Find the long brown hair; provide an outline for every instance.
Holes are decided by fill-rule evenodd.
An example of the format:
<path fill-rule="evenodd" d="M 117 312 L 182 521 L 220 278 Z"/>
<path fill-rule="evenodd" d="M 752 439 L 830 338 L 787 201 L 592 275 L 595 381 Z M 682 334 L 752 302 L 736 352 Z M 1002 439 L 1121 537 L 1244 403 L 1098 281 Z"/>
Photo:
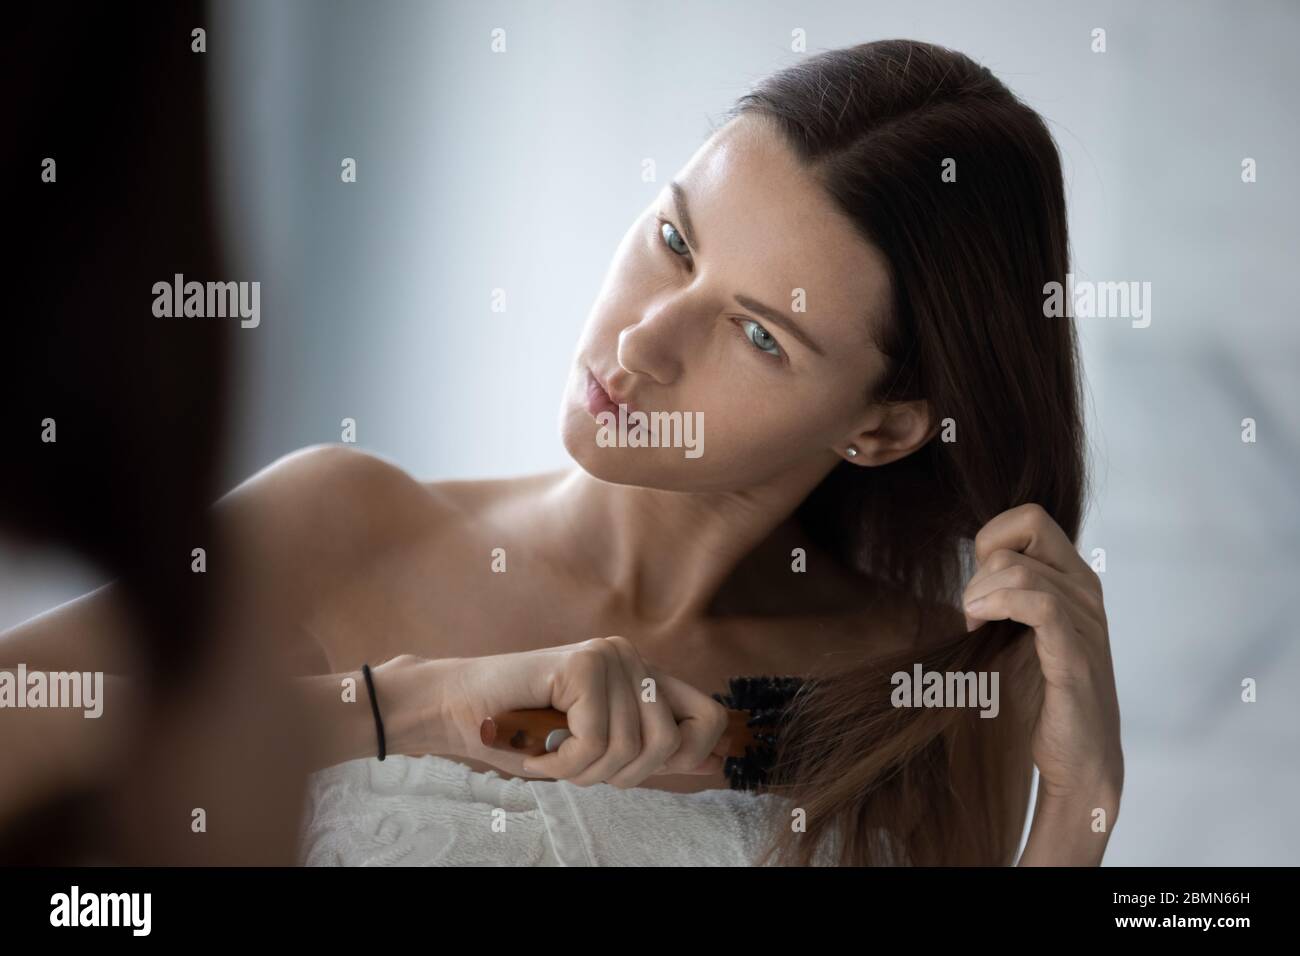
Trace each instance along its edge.
<path fill-rule="evenodd" d="M 1042 694 L 1042 680 L 1027 629 L 1012 622 L 992 622 L 967 634 L 954 607 L 971 566 L 971 542 L 981 526 L 1008 508 L 1034 501 L 1075 541 L 1082 518 L 1086 477 L 1077 347 L 1070 319 L 1044 316 L 1044 284 L 1064 281 L 1068 263 L 1066 210 L 1059 154 L 1044 121 L 986 69 L 956 51 L 918 42 L 892 39 L 818 53 L 767 78 L 736 102 L 727 117 L 756 116 L 772 123 L 865 239 L 881 250 L 891 266 L 891 314 L 869 318 L 889 367 L 863 398 L 881 403 L 925 398 L 943 430 L 912 455 L 882 467 L 837 466 L 800 507 L 796 515 L 805 533 L 860 573 L 909 595 L 921 610 L 922 630 L 949 635 L 818 680 L 790 708 L 769 790 L 792 798 L 773 822 L 779 835 L 763 859 L 789 863 L 1003 865 L 1013 862 L 1027 814 L 1032 771 L 1028 739 Z M 938 672 L 999 671 L 1001 713 L 987 720 L 970 708 L 893 707 L 890 675 L 917 665 Z M 791 806 L 802 809 L 805 829 L 792 827 Z"/>

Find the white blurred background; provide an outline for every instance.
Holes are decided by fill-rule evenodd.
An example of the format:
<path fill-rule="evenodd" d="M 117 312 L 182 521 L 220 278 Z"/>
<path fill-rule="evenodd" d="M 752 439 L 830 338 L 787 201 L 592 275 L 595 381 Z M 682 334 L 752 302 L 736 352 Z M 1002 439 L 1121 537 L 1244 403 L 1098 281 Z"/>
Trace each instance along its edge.
<path fill-rule="evenodd" d="M 899 36 L 953 46 L 985 64 L 1047 119 L 1063 154 L 1070 205 L 1074 271 L 1080 279 L 1151 281 L 1151 326 L 1134 329 L 1127 319 L 1079 319 L 1089 394 L 1095 495 L 1080 549 L 1106 549 L 1105 586 L 1123 715 L 1127 778 L 1107 865 L 1300 864 L 1300 648 L 1291 600 L 1300 582 L 1300 385 L 1300 328 L 1293 293 L 1300 188 L 1297 183 L 1300 5 L 1284 0 L 1245 3 L 826 2 L 235 2 L 217 3 L 207 30 L 217 89 L 226 236 L 235 252 L 233 279 L 262 281 L 262 324 L 238 334 L 241 369 L 227 487 L 301 445 L 340 440 L 340 419 L 356 419 L 359 445 L 392 458 L 422 479 L 510 475 L 566 465 L 556 422 L 571 349 L 624 230 L 752 81 L 801 57 L 790 50 L 792 30 L 806 30 L 808 52 Z M 35 559 L 0 549 L 0 629 L 102 583 L 55 554 Z M 357 159 L 358 183 L 339 183 L 341 158 Z M 1242 158 L 1258 161 L 1258 183 L 1241 183 Z M 1240 701 L 1243 678 L 1258 680 L 1258 703 Z M 507 53 L 490 52 L 492 29 L 506 30 Z M 1107 52 L 1092 53 L 1092 29 L 1107 30 Z M 1257 443 L 1240 440 L 1245 417 L 1257 420 Z M 494 288 L 506 289 L 507 312 L 490 310 Z M 641 181 L 644 158 L 656 160 L 658 182 Z"/>

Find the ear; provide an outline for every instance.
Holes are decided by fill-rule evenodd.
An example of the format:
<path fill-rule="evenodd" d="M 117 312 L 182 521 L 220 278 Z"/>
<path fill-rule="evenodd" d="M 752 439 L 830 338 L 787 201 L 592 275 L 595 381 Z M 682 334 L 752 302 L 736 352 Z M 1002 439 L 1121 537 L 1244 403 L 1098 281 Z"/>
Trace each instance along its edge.
<path fill-rule="evenodd" d="M 859 430 L 851 435 L 837 452 L 853 463 L 868 466 L 884 465 L 905 457 L 928 442 L 937 432 L 928 403 L 923 399 L 903 402 L 873 405 L 860 424 Z M 858 453 L 854 455 L 845 451 L 849 445 L 856 447 Z"/>

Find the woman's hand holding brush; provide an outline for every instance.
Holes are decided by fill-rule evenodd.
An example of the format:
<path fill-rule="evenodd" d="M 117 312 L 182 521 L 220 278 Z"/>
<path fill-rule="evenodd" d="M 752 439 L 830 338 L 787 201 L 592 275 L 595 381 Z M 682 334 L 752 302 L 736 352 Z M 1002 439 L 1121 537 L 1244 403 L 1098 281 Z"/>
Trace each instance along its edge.
<path fill-rule="evenodd" d="M 561 779 L 585 786 L 602 782 L 625 788 L 637 787 L 649 776 L 668 774 L 719 774 L 723 772 L 723 757 L 715 752 L 730 728 L 728 712 L 719 701 L 646 663 L 628 639 L 614 635 L 558 647 L 481 657 L 428 660 L 404 656 L 375 669 L 377 695 L 387 723 L 389 710 L 417 714 L 418 737 L 393 752 L 458 756 L 486 762 L 509 775 Z M 518 749 L 503 747 L 500 734 L 526 734 L 520 726 L 495 726 L 492 715 L 516 716 L 511 712 L 525 712 L 527 727 L 566 728 L 550 740 L 563 738 L 555 752 L 544 752 L 540 739 Z M 563 714 L 536 713 L 552 709 Z"/>

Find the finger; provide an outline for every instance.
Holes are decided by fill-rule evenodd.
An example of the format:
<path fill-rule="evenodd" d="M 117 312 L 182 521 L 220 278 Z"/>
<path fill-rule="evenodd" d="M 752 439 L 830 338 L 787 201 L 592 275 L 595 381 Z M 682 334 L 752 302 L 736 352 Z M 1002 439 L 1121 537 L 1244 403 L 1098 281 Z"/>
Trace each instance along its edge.
<path fill-rule="evenodd" d="M 1073 601 L 1072 612 L 1077 612 L 1095 623 L 1104 624 L 1105 618 L 1104 603 L 1099 577 L 1088 565 L 1072 572 L 1063 572 L 1023 553 L 1006 549 L 999 549 L 991 553 L 968 582 L 963 594 L 963 604 L 972 597 L 989 589 L 981 584 L 998 572 L 1017 565 L 1021 565 L 1035 571 L 1046 580 L 1052 582 Z M 1023 587 L 1013 582 L 1004 586 Z M 969 618 L 966 625 L 971 629 Z"/>
<path fill-rule="evenodd" d="M 609 638 L 622 657 L 625 671 L 629 676 L 633 699 L 637 702 L 640 721 L 640 752 L 632 761 L 605 780 L 612 785 L 622 787 L 634 787 L 660 768 L 679 747 L 680 735 L 671 705 L 659 688 L 659 676 L 642 658 L 630 641 L 621 638 Z"/>
<path fill-rule="evenodd" d="M 1059 683 L 1073 673 L 1080 673 L 1078 666 L 1086 662 L 1084 642 L 1080 641 L 1061 599 L 1047 592 L 1004 588 L 987 594 L 967 606 L 967 614 L 980 621 L 1012 620 L 1034 629 L 1036 647 L 1045 678 L 1050 682 Z"/>
<path fill-rule="evenodd" d="M 584 770 L 604 754 L 609 733 L 608 670 L 604 654 L 594 642 L 587 642 L 579 650 L 561 652 L 560 663 L 551 682 L 551 706 L 565 713 L 567 727 L 571 734 L 554 753 L 527 758 L 522 764 L 525 772 L 557 779 L 566 779 Z"/>
<path fill-rule="evenodd" d="M 1035 558 L 1018 551 L 1004 548 L 1000 548 L 990 553 L 979 565 L 965 587 L 968 592 L 979 582 L 994 574 L 1005 570 L 1016 565 L 1023 565 L 1050 579 L 1065 576 L 1059 570 Z"/>
<path fill-rule="evenodd" d="M 640 706 L 622 654 L 611 638 L 606 638 L 599 641 L 607 667 L 606 693 L 609 716 L 609 732 L 604 753 L 583 770 L 568 779 L 577 786 L 587 786 L 607 781 L 636 759 L 642 750 Z"/>
<path fill-rule="evenodd" d="M 711 697 L 688 683 L 666 674 L 658 674 L 659 688 L 669 704 L 680 735 L 679 747 L 666 761 L 662 773 L 684 773 L 713 774 L 721 772 L 723 764 L 721 755 L 714 761 L 713 749 L 727 728 L 727 713 L 725 708 Z"/>
<path fill-rule="evenodd" d="M 982 577 L 973 578 L 963 593 L 963 607 L 967 609 L 982 597 L 997 590 L 1008 589 L 1046 592 L 1059 598 L 1066 607 L 1068 613 L 1075 613 L 1076 599 L 1065 590 L 1063 576 L 1055 570 L 1036 562 L 1037 568 L 1025 563 L 1017 562 L 996 571 L 992 571 Z M 981 622 L 966 611 L 967 631 L 973 630 Z M 1034 560 L 1021 556 L 1026 562 Z"/>
<path fill-rule="evenodd" d="M 1001 513 L 982 527 L 975 537 L 975 553 L 977 562 L 982 564 L 995 550 L 1004 549 L 1022 552 L 1066 573 L 1089 567 L 1076 551 L 1072 541 L 1042 507 L 1036 504 L 1027 504 Z"/>

